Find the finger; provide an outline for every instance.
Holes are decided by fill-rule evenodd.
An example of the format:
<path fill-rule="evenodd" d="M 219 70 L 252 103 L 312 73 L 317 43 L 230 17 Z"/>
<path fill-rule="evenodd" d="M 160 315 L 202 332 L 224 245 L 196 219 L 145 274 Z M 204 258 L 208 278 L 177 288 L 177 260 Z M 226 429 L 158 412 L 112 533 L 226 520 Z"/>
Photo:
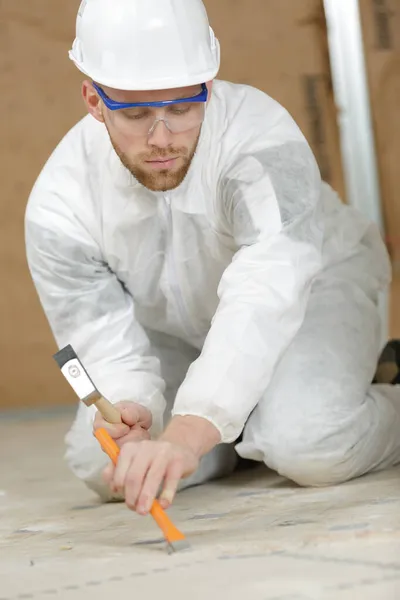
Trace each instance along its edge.
<path fill-rule="evenodd" d="M 106 429 L 113 439 L 117 439 L 124 436 L 128 434 L 130 430 L 129 426 L 125 424 L 111 424 L 106 421 L 99 412 L 97 412 L 94 420 L 93 427 L 94 432 L 101 428 Z"/>
<path fill-rule="evenodd" d="M 168 457 L 162 454 L 158 454 L 154 461 L 152 463 L 147 473 L 139 496 L 137 501 L 137 505 L 136 509 L 139 514 L 146 515 L 148 514 L 156 497 L 164 478 L 168 468 Z"/>
<path fill-rule="evenodd" d="M 163 489 L 159 499 L 161 504 L 162 508 L 167 509 L 172 503 L 175 497 L 178 487 L 179 483 L 182 478 L 183 474 L 183 460 L 175 458 L 168 466 L 164 480 Z"/>
<path fill-rule="evenodd" d="M 112 484 L 115 492 L 120 493 L 124 492 L 126 478 L 129 471 L 132 463 L 137 452 L 137 448 L 139 444 L 134 443 L 130 443 L 123 446 L 119 455 L 117 464 L 114 471 L 113 483 Z"/>
<path fill-rule="evenodd" d="M 140 405 L 139 418 L 138 424 L 143 428 L 147 430 L 151 428 L 152 424 L 152 414 L 150 410 L 145 407 L 141 406 Z"/>
<path fill-rule="evenodd" d="M 128 434 L 117 440 L 120 447 L 121 447 L 127 443 L 131 442 L 135 442 L 148 441 L 151 439 L 149 432 L 138 426 L 133 427 Z"/>
<path fill-rule="evenodd" d="M 132 510 L 137 510 L 138 499 L 141 493 L 142 488 L 148 472 L 151 467 L 153 456 L 152 452 L 149 453 L 149 448 L 144 446 L 144 442 L 137 445 L 141 447 L 142 451 L 137 454 L 134 461 L 133 461 L 125 482 L 125 500 L 128 507 Z M 148 514 L 142 512 L 139 514 Z"/>
<path fill-rule="evenodd" d="M 102 475 L 103 479 L 103 480 L 107 485 L 111 487 L 113 482 L 114 472 L 114 466 L 111 462 L 103 471 Z"/>
<path fill-rule="evenodd" d="M 111 462 L 108 466 L 104 468 L 103 473 L 103 479 L 106 484 L 110 485 L 113 479 L 115 467 Z"/>
<path fill-rule="evenodd" d="M 94 425 L 94 432 L 103 427 L 110 435 L 113 439 L 117 440 L 129 434 L 130 429 L 128 425 L 122 424 L 111 424 L 105 421 L 99 423 Z"/>
<path fill-rule="evenodd" d="M 144 428 L 149 429 L 152 424 L 152 415 L 150 411 L 145 407 L 137 403 L 133 402 L 122 402 L 118 404 L 119 408 L 123 422 L 130 426 L 138 424 Z"/>

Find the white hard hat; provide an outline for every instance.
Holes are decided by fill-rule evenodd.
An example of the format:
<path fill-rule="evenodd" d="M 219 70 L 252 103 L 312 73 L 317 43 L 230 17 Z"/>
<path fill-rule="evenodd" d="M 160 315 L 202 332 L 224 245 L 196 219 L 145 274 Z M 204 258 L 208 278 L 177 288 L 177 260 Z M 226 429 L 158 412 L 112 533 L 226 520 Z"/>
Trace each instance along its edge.
<path fill-rule="evenodd" d="M 154 90 L 184 87 L 206 82 L 214 79 L 218 72 L 220 64 L 220 46 L 209 24 L 206 10 L 201 0 L 83 0 L 78 11 L 76 27 L 76 38 L 69 56 L 79 70 L 99 84 L 122 90 Z"/>

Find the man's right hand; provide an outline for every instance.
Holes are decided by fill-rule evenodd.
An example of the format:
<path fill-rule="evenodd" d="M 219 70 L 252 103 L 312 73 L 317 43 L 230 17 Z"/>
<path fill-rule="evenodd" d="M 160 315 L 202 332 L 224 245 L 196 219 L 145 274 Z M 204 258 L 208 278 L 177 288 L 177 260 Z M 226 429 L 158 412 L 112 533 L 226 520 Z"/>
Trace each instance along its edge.
<path fill-rule="evenodd" d="M 117 443 L 120 447 L 129 442 L 146 440 L 150 440 L 150 435 L 149 430 L 152 424 L 152 416 L 150 411 L 145 407 L 132 401 L 123 401 L 113 405 L 121 414 L 122 424 L 111 424 L 104 420 L 100 412 L 97 412 L 94 423 L 94 431 L 103 428 L 107 430 L 111 436 Z"/>

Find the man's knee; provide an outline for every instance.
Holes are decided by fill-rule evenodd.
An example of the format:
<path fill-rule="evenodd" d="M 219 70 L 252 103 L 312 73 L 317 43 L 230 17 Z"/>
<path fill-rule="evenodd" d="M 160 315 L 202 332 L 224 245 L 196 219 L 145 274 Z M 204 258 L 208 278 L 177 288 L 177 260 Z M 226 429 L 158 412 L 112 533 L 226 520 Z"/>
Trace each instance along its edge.
<path fill-rule="evenodd" d="M 328 434 L 318 433 L 318 428 L 311 425 L 307 428 L 294 428 L 290 423 L 286 423 L 286 427 L 270 431 L 263 435 L 259 432 L 255 435 L 245 435 L 244 441 L 237 448 L 238 453 L 241 457 L 265 462 L 268 467 L 276 471 L 281 475 L 304 487 L 318 487 L 334 485 L 349 480 L 357 474 L 357 455 L 356 444 L 351 443 L 338 428 L 336 434 L 331 430 Z"/>
<path fill-rule="evenodd" d="M 262 461 L 270 468 L 301 486 L 329 486 L 344 482 L 362 474 L 366 471 L 365 453 L 367 449 L 370 426 L 370 417 L 364 409 L 366 404 L 362 402 L 363 392 L 355 388 L 347 389 L 333 385 L 327 385 L 323 391 L 315 383 L 302 391 L 291 389 L 290 402 L 288 400 L 288 389 L 280 398 L 266 396 L 265 401 L 261 402 L 249 419 L 244 430 L 243 441 L 237 448 L 238 453 L 245 458 Z"/>
<path fill-rule="evenodd" d="M 67 464 L 71 472 L 84 484 L 99 497 L 100 501 L 105 503 L 119 501 L 123 500 L 123 497 L 113 494 L 103 477 L 103 473 L 108 461 L 105 461 L 105 456 L 98 455 L 98 452 L 87 452 L 86 456 L 83 456 L 82 453 L 76 452 L 76 448 L 69 447 L 65 456 Z"/>
<path fill-rule="evenodd" d="M 120 502 L 124 501 L 124 496 L 121 494 L 115 494 L 111 491 L 110 487 L 106 484 L 101 473 L 96 477 L 94 477 L 83 480 L 87 487 L 96 494 L 102 503 Z"/>
<path fill-rule="evenodd" d="M 350 457 L 337 451 L 331 452 L 323 448 L 310 448 L 288 443 L 274 448 L 272 460 L 270 462 L 267 455 L 264 461 L 281 475 L 304 487 L 320 487 L 329 486 L 341 483 L 350 479 L 354 476 L 352 470 Z"/>
<path fill-rule="evenodd" d="M 105 503 L 122 501 L 124 499 L 122 495 L 117 495 L 113 493 L 103 477 L 103 473 L 108 461 L 104 460 L 105 456 L 98 455 L 97 452 L 91 453 L 89 451 L 83 459 L 82 453 L 76 452 L 74 448 L 69 447 L 65 457 L 69 468 L 76 477 L 89 489 L 97 495 L 101 502 Z"/>

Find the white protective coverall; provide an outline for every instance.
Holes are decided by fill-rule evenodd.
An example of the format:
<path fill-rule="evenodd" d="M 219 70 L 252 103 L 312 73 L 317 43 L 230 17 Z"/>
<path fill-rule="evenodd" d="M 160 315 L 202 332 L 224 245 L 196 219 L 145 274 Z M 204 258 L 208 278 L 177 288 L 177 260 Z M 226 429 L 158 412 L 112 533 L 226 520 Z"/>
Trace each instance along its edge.
<path fill-rule="evenodd" d="M 132 399 L 148 407 L 154 416 L 153 434 L 158 435 L 170 414 L 202 416 L 212 422 L 221 433 L 223 443 L 203 459 L 202 468 L 191 480 L 195 483 L 232 471 L 236 454 L 232 444 L 243 431 L 243 439 L 236 447 L 237 454 L 264 463 L 301 485 L 330 485 L 393 464 L 400 459 L 400 388 L 395 386 L 371 386 L 380 350 L 379 294 L 390 281 L 390 264 L 378 228 L 340 200 L 330 187 L 322 182 L 310 147 L 286 110 L 266 94 L 251 87 L 216 80 L 194 161 L 184 182 L 176 190 L 157 194 L 141 186 L 122 165 L 113 149 L 104 126 L 88 115 L 67 134 L 46 164 L 33 189 L 26 212 L 26 240 L 29 265 L 40 299 L 59 347 L 72 344 L 101 393 L 113 402 Z M 100 472 L 108 461 L 91 433 L 94 410 L 81 405 L 67 440 L 67 460 L 76 475 L 107 499 Z"/>

